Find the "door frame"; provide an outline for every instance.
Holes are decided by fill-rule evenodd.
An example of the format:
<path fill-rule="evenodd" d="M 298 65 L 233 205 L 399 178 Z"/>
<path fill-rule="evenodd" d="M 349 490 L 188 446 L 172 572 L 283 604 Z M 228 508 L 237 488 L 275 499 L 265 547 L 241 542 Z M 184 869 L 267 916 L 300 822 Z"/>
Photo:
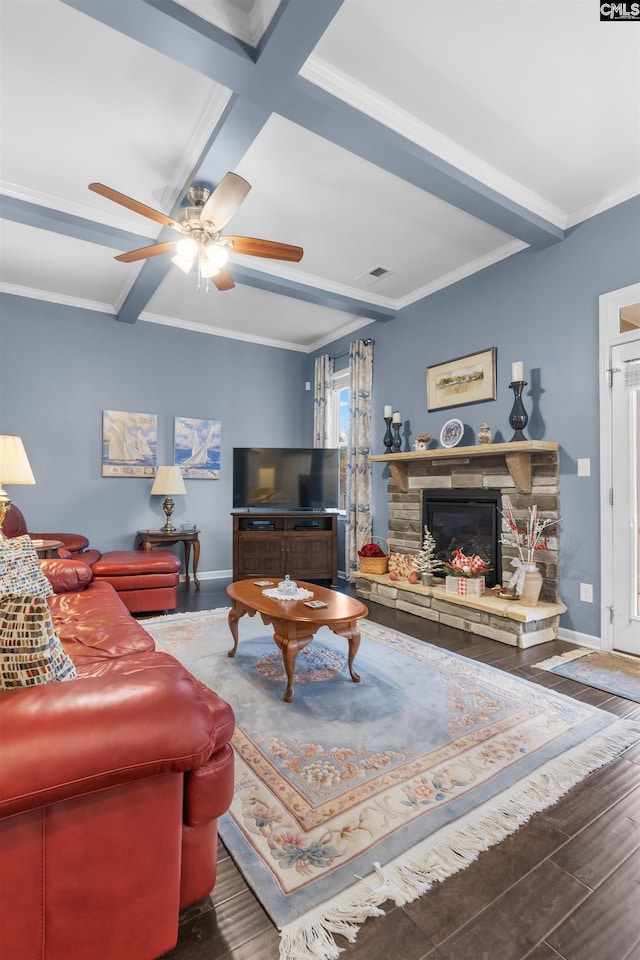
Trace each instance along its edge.
<path fill-rule="evenodd" d="M 614 346 L 629 341 L 629 333 L 620 333 L 619 313 L 621 308 L 632 303 L 640 302 L 640 282 L 599 296 L 599 388 L 600 410 L 600 503 L 601 603 L 601 650 L 612 651 L 614 634 L 610 613 L 613 602 L 614 563 L 612 509 L 609 499 L 609 492 L 613 487 L 613 472 L 611 430 L 612 410 L 609 374 L 611 351 Z"/>

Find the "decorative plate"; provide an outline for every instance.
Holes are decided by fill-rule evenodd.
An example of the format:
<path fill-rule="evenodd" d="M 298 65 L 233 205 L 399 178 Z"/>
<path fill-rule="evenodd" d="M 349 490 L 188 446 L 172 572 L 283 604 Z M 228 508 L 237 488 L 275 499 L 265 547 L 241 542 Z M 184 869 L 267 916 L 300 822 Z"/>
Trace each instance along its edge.
<path fill-rule="evenodd" d="M 462 438 L 464 431 L 463 423 L 458 419 L 451 419 L 444 424 L 440 433 L 440 442 L 443 447 L 448 448 L 456 446 Z"/>

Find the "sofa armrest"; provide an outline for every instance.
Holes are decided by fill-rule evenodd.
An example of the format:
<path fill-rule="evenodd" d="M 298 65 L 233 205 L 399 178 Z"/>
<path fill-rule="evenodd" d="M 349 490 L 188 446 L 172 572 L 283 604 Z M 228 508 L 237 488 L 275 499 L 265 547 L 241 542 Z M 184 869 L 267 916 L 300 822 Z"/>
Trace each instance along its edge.
<path fill-rule="evenodd" d="M 0 696 L 3 735 L 0 739 L 0 817 L 5 817 L 124 783 L 170 772 L 182 772 L 206 763 L 215 748 L 216 736 L 215 723 L 208 705 L 199 696 L 188 673 L 169 659 L 153 652 L 136 658 L 141 668 L 143 656 L 149 660 L 145 668 L 129 673 L 118 670 L 114 676 L 107 675 L 5 691 Z"/>
<path fill-rule="evenodd" d="M 69 559 L 43 559 L 38 562 L 45 575 L 50 582 L 56 594 L 75 592 L 84 590 L 92 580 L 92 570 L 87 564 L 79 560 Z"/>

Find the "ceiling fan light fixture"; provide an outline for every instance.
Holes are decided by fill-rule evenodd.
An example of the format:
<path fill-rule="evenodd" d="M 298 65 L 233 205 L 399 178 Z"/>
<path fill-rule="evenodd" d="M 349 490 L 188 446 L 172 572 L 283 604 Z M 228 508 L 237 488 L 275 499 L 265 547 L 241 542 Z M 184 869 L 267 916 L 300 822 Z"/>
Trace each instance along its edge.
<path fill-rule="evenodd" d="M 182 258 L 177 254 L 172 258 L 172 262 L 178 267 L 186 274 L 189 273 L 193 265 L 193 259 L 185 260 L 187 259 Z"/>
<path fill-rule="evenodd" d="M 216 268 L 216 272 L 220 268 L 226 265 L 229 259 L 229 252 L 227 248 L 217 243 L 211 243 L 207 245 L 206 252 L 206 257 L 211 266 Z"/>
<path fill-rule="evenodd" d="M 206 256 L 202 256 L 199 261 L 200 275 L 203 279 L 209 279 L 215 276 L 220 272 L 220 268 L 216 265 Z"/>
<path fill-rule="evenodd" d="M 176 255 L 182 260 L 192 262 L 195 258 L 198 252 L 198 244 L 195 239 L 188 237 L 184 237 L 176 243 Z"/>

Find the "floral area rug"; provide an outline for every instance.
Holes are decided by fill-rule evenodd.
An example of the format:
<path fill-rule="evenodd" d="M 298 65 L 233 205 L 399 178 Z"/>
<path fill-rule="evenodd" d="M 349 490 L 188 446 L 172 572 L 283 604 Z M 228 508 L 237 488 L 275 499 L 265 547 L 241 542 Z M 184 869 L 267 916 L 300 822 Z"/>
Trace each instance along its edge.
<path fill-rule="evenodd" d="M 380 915 L 386 899 L 404 905 L 470 863 L 597 768 L 640 739 L 640 726 L 543 688 L 365 620 L 360 621 L 362 640 L 355 666 L 363 681 L 355 685 L 348 674 L 346 642 L 323 627 L 297 659 L 293 702 L 282 701 L 287 678 L 269 628 L 256 617 L 239 620 L 239 649 L 234 659 L 226 656 L 232 645 L 225 609 L 157 618 L 143 624 L 160 646 L 174 655 L 200 679 L 233 705 L 238 725 L 233 740 L 236 756 L 236 788 L 231 810 L 220 820 L 221 839 L 281 933 L 281 960 L 331 960 L 338 957 L 337 934 L 352 941 L 365 918 Z"/>
<path fill-rule="evenodd" d="M 535 664 L 537 668 L 545 670 L 594 688 L 640 703 L 640 658 L 617 653 L 595 651 L 589 648 L 579 648 Z"/>

